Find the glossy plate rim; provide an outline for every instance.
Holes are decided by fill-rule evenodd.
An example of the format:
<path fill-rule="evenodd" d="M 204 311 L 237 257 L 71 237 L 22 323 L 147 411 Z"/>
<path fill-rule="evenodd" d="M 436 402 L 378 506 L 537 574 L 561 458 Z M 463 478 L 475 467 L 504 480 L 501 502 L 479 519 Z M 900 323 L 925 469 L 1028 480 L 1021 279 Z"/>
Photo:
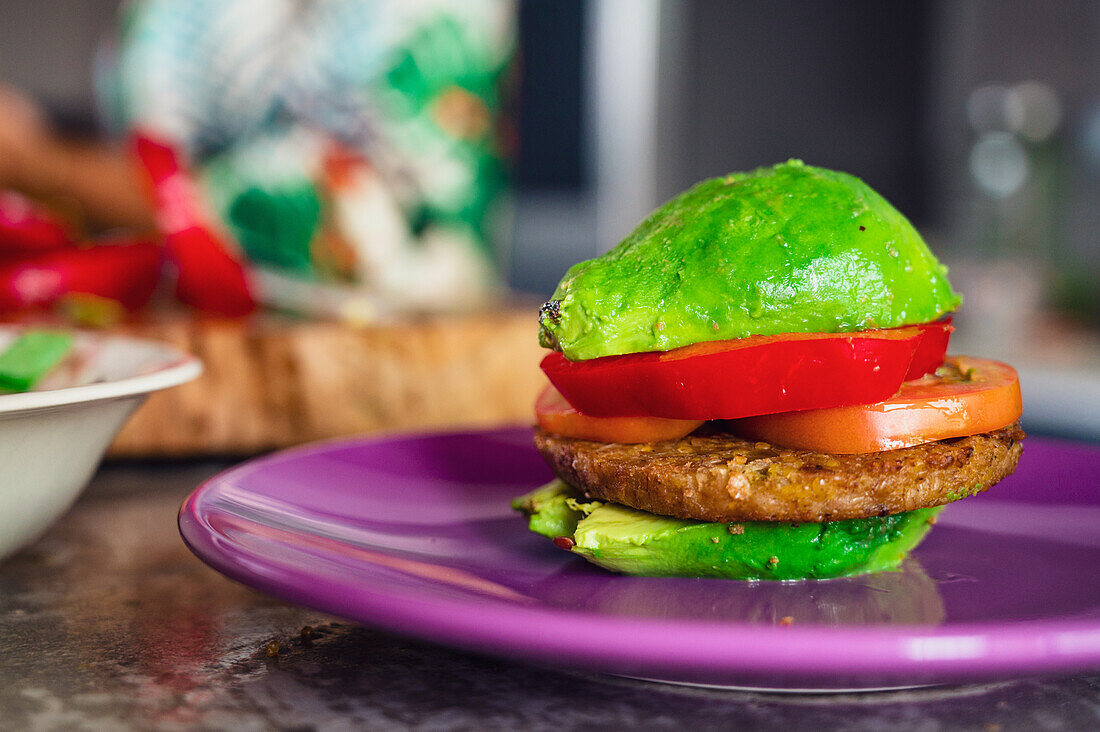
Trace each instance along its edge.
<path fill-rule="evenodd" d="M 293 567 L 264 568 L 243 564 L 224 545 L 203 515 L 206 495 L 245 475 L 333 451 L 422 438 L 505 435 L 521 428 L 408 432 L 369 437 L 338 438 L 289 449 L 247 461 L 206 480 L 182 503 L 178 528 L 186 545 L 205 563 L 232 579 L 289 602 L 421 640 L 543 664 L 682 683 L 708 679 L 760 677 L 762 686 L 774 678 L 805 679 L 840 677 L 910 679 L 913 685 L 996 679 L 1047 673 L 1065 673 L 1100 668 L 1100 620 L 1046 620 L 862 627 L 790 626 L 782 627 L 684 620 L 629 618 L 585 611 L 531 607 L 512 602 L 474 603 L 436 598 L 430 600 L 379 586 L 365 586 L 354 581 L 309 575 Z M 1044 438 L 1028 438 L 1033 442 L 1087 446 L 1083 443 Z M 647 643 L 636 642 L 641 633 Z"/>

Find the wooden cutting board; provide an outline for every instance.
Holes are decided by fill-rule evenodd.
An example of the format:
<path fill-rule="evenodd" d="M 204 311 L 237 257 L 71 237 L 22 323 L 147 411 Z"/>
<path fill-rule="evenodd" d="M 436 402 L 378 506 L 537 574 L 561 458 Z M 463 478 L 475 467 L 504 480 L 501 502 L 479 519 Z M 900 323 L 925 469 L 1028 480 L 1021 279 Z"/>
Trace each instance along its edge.
<path fill-rule="evenodd" d="M 167 342 L 197 355 L 204 361 L 205 373 L 194 382 L 152 396 L 122 431 L 109 452 L 114 457 L 244 455 L 343 435 L 531 423 L 533 402 L 545 379 L 538 367 L 542 352 L 537 342 L 537 316 L 534 308 L 516 308 L 485 313 L 422 317 L 398 322 L 359 327 L 335 322 L 306 321 L 265 314 L 246 321 L 198 320 L 181 315 L 167 315 L 120 327 L 128 334 Z"/>

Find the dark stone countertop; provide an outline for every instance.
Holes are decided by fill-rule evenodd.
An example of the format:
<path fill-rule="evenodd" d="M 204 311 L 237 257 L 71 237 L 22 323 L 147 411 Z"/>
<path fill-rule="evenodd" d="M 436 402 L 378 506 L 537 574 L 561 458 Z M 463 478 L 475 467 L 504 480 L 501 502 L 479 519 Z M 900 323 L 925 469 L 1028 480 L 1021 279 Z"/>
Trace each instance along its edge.
<path fill-rule="evenodd" d="M 0 730 L 211 729 L 510 729 L 735 728 L 1052 730 L 1100 728 L 1100 676 L 1063 679 L 1032 679 L 985 685 L 849 695 L 785 695 L 694 689 L 546 669 L 459 652 L 373 630 L 279 602 L 225 579 L 192 556 L 178 537 L 174 520 L 181 501 L 200 481 L 225 465 L 213 463 L 120 464 L 105 466 L 72 511 L 35 544 L 0 565 Z"/>

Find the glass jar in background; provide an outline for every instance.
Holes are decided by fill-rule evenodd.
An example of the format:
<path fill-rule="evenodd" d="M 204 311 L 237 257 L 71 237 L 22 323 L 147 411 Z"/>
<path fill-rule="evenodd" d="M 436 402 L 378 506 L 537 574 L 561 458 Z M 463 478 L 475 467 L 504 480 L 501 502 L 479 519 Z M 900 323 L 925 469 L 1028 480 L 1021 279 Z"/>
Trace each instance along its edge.
<path fill-rule="evenodd" d="M 1100 101 L 1093 100 L 1085 109 L 1071 136 L 1071 165 L 1065 193 L 1065 236 L 1056 261 L 1058 273 L 1054 295 L 1056 305 L 1069 314 L 1094 328 L 1100 327 L 1100 219 Z"/>
<path fill-rule="evenodd" d="M 1042 82 L 1027 82 L 1013 85 L 987 84 L 972 90 L 966 103 L 971 139 L 968 152 L 969 194 L 954 236 L 965 256 L 953 264 L 952 277 L 958 289 L 965 293 L 965 304 L 958 314 L 957 327 L 968 346 L 1008 357 L 1024 348 L 1052 298 L 1057 260 L 1064 249 L 1063 205 L 1067 171 L 1061 138 L 1062 104 L 1057 91 Z"/>

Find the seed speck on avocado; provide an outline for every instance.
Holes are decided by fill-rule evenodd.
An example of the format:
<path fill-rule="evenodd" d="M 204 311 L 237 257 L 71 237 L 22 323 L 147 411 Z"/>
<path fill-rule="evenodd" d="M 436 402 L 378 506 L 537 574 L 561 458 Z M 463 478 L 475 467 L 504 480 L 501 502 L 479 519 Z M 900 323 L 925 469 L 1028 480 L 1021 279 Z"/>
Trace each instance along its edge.
<path fill-rule="evenodd" d="M 544 319 L 548 319 L 555 323 L 560 323 L 561 317 L 561 309 L 562 301 L 559 299 L 552 299 L 540 306 L 539 315 L 540 320 Z"/>

